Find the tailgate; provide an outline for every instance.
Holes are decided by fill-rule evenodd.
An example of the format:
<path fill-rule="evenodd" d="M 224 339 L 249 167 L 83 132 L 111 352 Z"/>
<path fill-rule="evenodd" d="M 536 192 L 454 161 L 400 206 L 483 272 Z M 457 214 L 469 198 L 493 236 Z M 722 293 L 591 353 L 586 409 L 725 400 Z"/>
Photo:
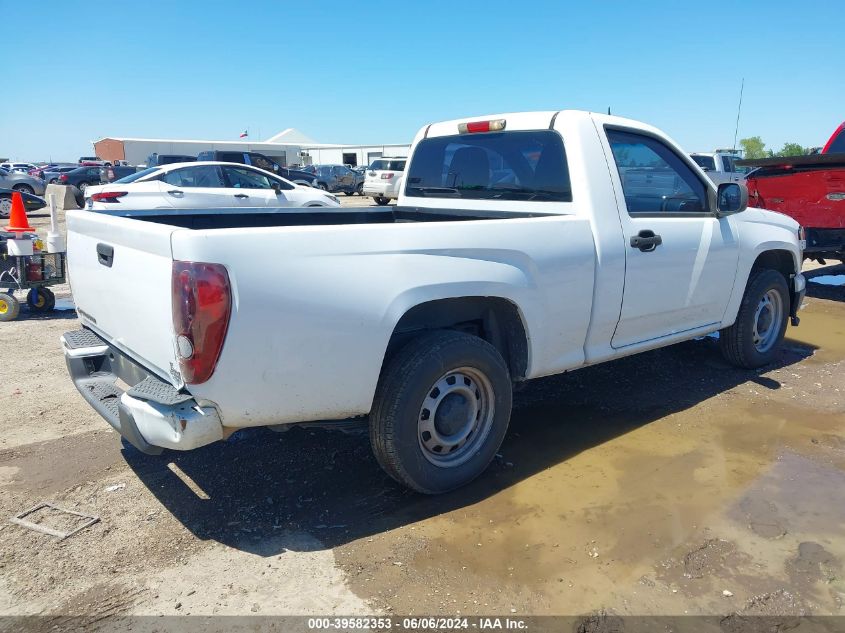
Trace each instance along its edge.
<path fill-rule="evenodd" d="M 172 272 L 171 235 L 178 228 L 170 226 L 121 217 L 113 217 L 86 211 L 69 211 L 67 215 L 68 269 L 73 295 L 81 321 L 123 352 L 176 387 L 182 387 L 181 377 L 175 372 L 178 362 L 175 354 L 171 304 L 171 276 Z"/>

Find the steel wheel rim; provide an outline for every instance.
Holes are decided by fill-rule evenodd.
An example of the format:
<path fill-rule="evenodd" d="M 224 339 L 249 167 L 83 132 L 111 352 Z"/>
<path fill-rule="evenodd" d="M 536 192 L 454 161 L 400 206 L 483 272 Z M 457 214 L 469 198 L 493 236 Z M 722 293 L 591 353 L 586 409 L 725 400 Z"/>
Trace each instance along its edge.
<path fill-rule="evenodd" d="M 80 183 L 79 188 L 79 189 L 83 194 L 87 188 L 87 184 L 83 182 L 84 183 Z"/>
<path fill-rule="evenodd" d="M 770 289 L 763 296 L 756 309 L 753 322 L 752 338 L 756 349 L 759 353 L 764 353 L 770 350 L 777 340 L 783 321 L 783 304 L 781 294 L 774 289 Z"/>
<path fill-rule="evenodd" d="M 423 401 L 418 418 L 418 439 L 421 451 L 429 462 L 439 467 L 450 468 L 460 466 L 473 457 L 484 443 L 493 425 L 495 397 L 491 381 L 482 371 L 472 367 L 462 367 L 447 372 L 431 385 Z"/>
<path fill-rule="evenodd" d="M 8 217 L 11 215 L 12 203 L 11 197 L 10 199 L 5 197 L 0 199 L 0 217 Z"/>

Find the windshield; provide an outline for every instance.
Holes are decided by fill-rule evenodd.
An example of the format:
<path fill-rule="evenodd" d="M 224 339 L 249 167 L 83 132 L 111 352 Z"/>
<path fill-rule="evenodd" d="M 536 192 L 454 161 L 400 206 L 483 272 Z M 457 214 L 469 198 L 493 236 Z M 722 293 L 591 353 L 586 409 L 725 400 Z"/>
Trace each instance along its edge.
<path fill-rule="evenodd" d="M 425 139 L 419 142 L 414 152 L 407 176 L 406 196 L 495 200 L 573 201 L 566 155 L 560 134 L 549 130 L 466 134 Z"/>
<path fill-rule="evenodd" d="M 138 172 L 132 174 L 114 181 L 116 183 L 129 183 L 134 182 L 154 173 L 160 171 L 160 167 L 151 167 Z"/>
<path fill-rule="evenodd" d="M 690 156 L 694 162 L 700 166 L 703 170 L 708 171 L 716 171 L 715 158 L 711 156 L 695 155 Z"/>

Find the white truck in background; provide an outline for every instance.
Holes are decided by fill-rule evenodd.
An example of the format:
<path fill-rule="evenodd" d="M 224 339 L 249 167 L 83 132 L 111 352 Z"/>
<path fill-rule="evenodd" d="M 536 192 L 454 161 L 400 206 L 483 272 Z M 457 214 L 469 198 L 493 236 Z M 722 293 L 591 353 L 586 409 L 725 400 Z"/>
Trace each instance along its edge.
<path fill-rule="evenodd" d="M 380 464 L 397 481 L 422 493 L 439 493 L 463 485 L 484 471 L 500 446 L 509 423 L 513 383 L 581 368 L 719 331 L 724 356 L 738 367 L 759 367 L 774 359 L 790 318 L 795 326 L 803 294 L 801 228 L 787 216 L 747 207 L 746 189 L 733 182 L 716 187 L 691 158 L 661 131 L 633 120 L 579 111 L 497 114 L 426 125 L 415 137 L 397 207 L 360 212 L 352 209 L 252 209 L 73 211 L 67 212 L 69 272 L 82 328 L 62 338 L 70 374 L 82 395 L 125 439 L 146 453 L 190 449 L 223 439 L 243 427 L 287 425 L 367 416 L 373 450 Z"/>
<path fill-rule="evenodd" d="M 746 174 L 751 170 L 749 168 L 736 165 L 736 161 L 741 160 L 741 156 L 739 154 L 723 150 L 715 150 L 712 152 L 703 153 L 701 152 L 691 153 L 690 157 L 707 175 L 716 185 L 728 182 L 744 183 Z"/>

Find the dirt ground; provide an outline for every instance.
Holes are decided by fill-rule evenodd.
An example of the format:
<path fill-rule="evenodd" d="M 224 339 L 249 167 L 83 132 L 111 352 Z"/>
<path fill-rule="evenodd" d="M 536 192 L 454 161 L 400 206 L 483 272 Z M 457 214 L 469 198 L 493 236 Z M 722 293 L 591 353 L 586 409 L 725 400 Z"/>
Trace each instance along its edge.
<path fill-rule="evenodd" d="M 84 616 L 92 627 L 126 614 L 589 614 L 845 614 L 845 367 L 845 287 L 812 283 L 813 276 L 845 275 L 844 266 L 812 267 L 800 328 L 791 328 L 777 363 L 758 372 L 732 369 L 721 358 L 711 337 L 564 375 L 531 382 L 516 394 L 513 421 L 500 453 L 483 478 L 457 492 L 431 499 L 404 491 L 381 472 L 370 452 L 366 435 L 299 429 L 280 434 L 261 429 L 237 433 L 228 441 L 187 453 L 150 457 L 122 445 L 118 436 L 78 395 L 66 373 L 58 338 L 78 325 L 72 309 L 35 317 L 23 309 L 20 320 L 0 325 L 0 515 L 10 517 L 43 501 L 100 517 L 98 522 L 63 541 L 4 521 L 0 525 L 0 615 L 40 614 L 57 627 L 69 616 Z M 42 510 L 37 518 L 69 529 L 76 522 Z M 48 217 L 35 213 L 30 219 L 43 230 Z M 367 200 L 339 197 L 347 204 L 367 204 Z M 70 299 L 66 285 L 57 296 Z"/>

